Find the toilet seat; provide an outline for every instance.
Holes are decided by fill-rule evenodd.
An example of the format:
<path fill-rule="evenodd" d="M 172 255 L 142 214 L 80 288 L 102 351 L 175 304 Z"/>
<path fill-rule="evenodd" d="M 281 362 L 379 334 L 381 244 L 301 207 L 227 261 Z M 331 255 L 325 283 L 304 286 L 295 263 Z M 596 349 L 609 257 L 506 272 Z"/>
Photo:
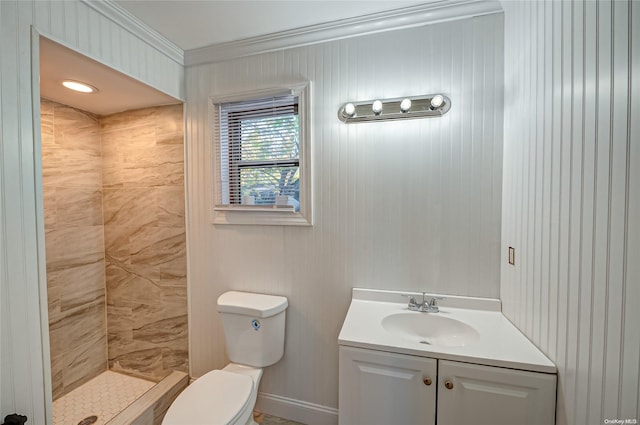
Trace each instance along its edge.
<path fill-rule="evenodd" d="M 249 376 L 221 370 L 213 370 L 196 380 L 181 393 L 172 404 L 164 418 L 162 425 L 229 425 L 236 424 L 247 408 L 252 408 L 249 404 L 250 398 L 253 388 L 253 379 Z"/>

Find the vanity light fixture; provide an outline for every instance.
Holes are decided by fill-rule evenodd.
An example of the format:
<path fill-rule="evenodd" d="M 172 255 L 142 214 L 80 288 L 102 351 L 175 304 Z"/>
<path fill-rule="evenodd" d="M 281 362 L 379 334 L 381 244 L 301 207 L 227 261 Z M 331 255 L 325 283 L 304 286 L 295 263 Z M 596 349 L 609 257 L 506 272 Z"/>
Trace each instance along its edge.
<path fill-rule="evenodd" d="M 441 116 L 447 113 L 451 106 L 451 100 L 446 96 L 442 94 L 435 94 L 431 95 L 415 96 L 401 98 L 385 99 L 381 99 L 358 102 L 348 102 L 341 106 L 338 111 L 338 118 L 345 123 L 387 120 L 418 118 L 437 117 Z"/>
<path fill-rule="evenodd" d="M 79 92 L 86 93 L 93 93 L 98 91 L 98 89 L 88 84 L 77 81 L 71 80 L 66 80 L 62 82 L 62 85 L 69 89 Z"/>

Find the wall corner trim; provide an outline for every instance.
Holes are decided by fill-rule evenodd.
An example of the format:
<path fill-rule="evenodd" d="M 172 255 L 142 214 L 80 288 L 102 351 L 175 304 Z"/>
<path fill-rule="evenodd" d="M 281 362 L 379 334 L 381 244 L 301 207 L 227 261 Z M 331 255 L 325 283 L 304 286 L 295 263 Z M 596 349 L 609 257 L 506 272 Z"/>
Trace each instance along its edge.
<path fill-rule="evenodd" d="M 79 0 L 83 3 L 123 28 L 168 57 L 180 65 L 184 65 L 184 51 L 172 42 L 151 28 L 112 0 L 103 0 L 99 1 L 89 0 Z"/>
<path fill-rule="evenodd" d="M 184 56 L 185 66 L 190 66 L 223 61 L 246 56 L 358 36 L 455 20 L 504 12 L 498 0 L 439 0 L 434 2 L 330 22 L 303 27 L 240 40 L 216 44 L 186 51 Z"/>

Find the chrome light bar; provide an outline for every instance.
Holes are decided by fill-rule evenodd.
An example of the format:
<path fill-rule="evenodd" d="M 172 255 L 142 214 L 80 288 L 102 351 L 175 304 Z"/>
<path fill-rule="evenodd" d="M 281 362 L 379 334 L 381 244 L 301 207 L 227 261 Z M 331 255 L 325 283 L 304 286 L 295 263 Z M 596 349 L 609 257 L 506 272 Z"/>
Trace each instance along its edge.
<path fill-rule="evenodd" d="M 410 97 L 389 99 L 379 99 L 366 101 L 346 103 L 339 108 L 338 113 L 338 118 L 345 123 L 419 118 L 438 117 L 443 115 L 448 112 L 451 106 L 451 101 L 447 96 L 440 94 L 433 95 L 415 96 Z"/>

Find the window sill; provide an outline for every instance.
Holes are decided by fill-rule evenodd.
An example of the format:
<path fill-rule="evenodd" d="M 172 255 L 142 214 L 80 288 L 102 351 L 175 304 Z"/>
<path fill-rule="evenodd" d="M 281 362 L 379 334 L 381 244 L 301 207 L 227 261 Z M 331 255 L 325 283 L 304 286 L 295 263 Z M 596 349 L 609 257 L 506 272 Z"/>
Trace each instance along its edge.
<path fill-rule="evenodd" d="M 292 208 L 284 207 L 220 207 L 216 206 L 212 213 L 212 223 L 215 225 L 275 225 L 298 226 L 311 226 L 312 222 L 301 212 L 294 212 Z"/>

